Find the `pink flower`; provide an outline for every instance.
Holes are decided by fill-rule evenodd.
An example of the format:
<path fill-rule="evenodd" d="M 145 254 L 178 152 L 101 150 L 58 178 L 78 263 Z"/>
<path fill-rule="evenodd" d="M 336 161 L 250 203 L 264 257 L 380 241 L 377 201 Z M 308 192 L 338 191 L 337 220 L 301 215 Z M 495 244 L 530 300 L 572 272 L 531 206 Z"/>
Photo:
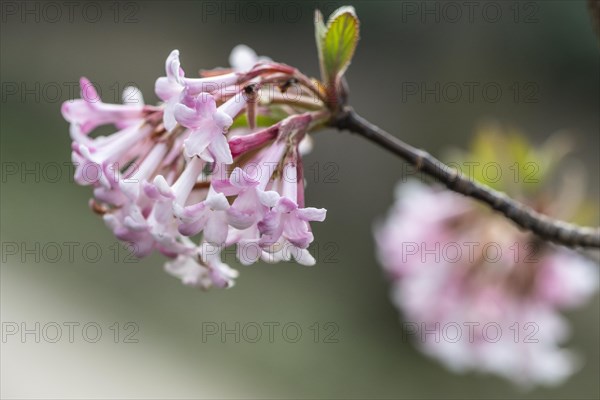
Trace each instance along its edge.
<path fill-rule="evenodd" d="M 217 193 L 214 189 L 210 189 L 208 194 L 206 200 L 186 207 L 176 205 L 175 214 L 180 218 L 179 232 L 186 236 L 192 236 L 204 231 L 204 239 L 209 243 L 216 245 L 222 245 L 226 242 L 228 230 L 227 216 L 226 212 L 229 208 L 229 203 L 226 197 L 221 193 Z"/>
<path fill-rule="evenodd" d="M 249 176 L 246 172 L 237 167 L 232 173 L 229 182 L 231 186 L 227 188 L 223 185 L 216 186 L 227 193 L 234 193 L 237 195 L 232 205 L 227 212 L 228 222 L 234 229 L 243 230 L 255 225 L 264 217 L 266 213 L 275 203 L 278 197 L 277 193 L 270 191 L 266 192 L 260 186 L 260 181 Z"/>
<path fill-rule="evenodd" d="M 118 207 L 115 211 L 104 215 L 105 222 L 113 231 L 116 237 L 133 245 L 133 251 L 139 258 L 148 255 L 156 245 L 148 227 L 145 216 L 151 212 L 153 205 L 153 200 L 145 194 L 144 187 L 149 186 L 149 180 L 153 173 L 158 167 L 167 150 L 166 144 L 157 144 L 141 163 L 139 168 L 133 168 L 134 171 L 125 178 L 119 176 L 110 189 L 99 187 L 94 190 L 95 198 Z"/>
<path fill-rule="evenodd" d="M 206 289 L 210 288 L 212 286 L 212 282 L 209 269 L 205 266 L 199 264 L 193 257 L 180 255 L 175 259 L 166 263 L 164 267 L 165 271 L 181 280 L 184 285 Z"/>
<path fill-rule="evenodd" d="M 299 264 L 307 266 L 311 266 L 315 265 L 316 261 L 309 251 L 308 249 L 299 247 L 291 243 L 284 238 L 281 238 L 280 240 L 267 247 L 261 254 L 261 259 L 266 262 L 273 263 L 278 263 L 278 262 L 295 260 Z"/>
<path fill-rule="evenodd" d="M 528 386 L 536 384 L 555 385 L 563 381 L 578 368 L 577 358 L 572 352 L 558 345 L 567 338 L 568 326 L 559 310 L 580 305 L 598 289 L 598 273 L 592 262 L 573 252 L 549 246 L 534 248 L 535 242 L 529 234 L 521 232 L 504 219 L 480 207 L 471 200 L 453 193 L 431 188 L 415 182 L 401 184 L 397 193 L 397 200 L 387 219 L 376 231 L 379 257 L 393 283 L 393 300 L 404 316 L 406 330 L 412 334 L 422 351 L 440 361 L 454 372 L 474 370 L 497 374 L 518 384 Z"/>
<path fill-rule="evenodd" d="M 130 160 L 138 157 L 148 150 L 146 138 L 152 131 L 151 125 L 145 122 L 150 109 L 145 108 L 140 96 L 129 98 L 134 88 L 127 88 L 124 93 L 124 97 L 129 99 L 132 103 L 121 105 L 104 104 L 93 86 L 86 78 L 81 78 L 80 83 L 83 98 L 63 103 L 62 110 L 64 118 L 70 122 L 70 132 L 73 140 L 72 149 L 72 160 L 75 165 L 75 181 L 82 185 L 102 186 L 108 190 L 116 184 L 113 177 L 117 175 L 120 169 L 125 167 Z M 113 124 L 120 130 L 109 137 L 101 136 L 93 139 L 87 136 L 96 127 L 105 124 Z"/>
<path fill-rule="evenodd" d="M 124 90 L 123 97 L 125 104 L 121 105 L 103 103 L 93 84 L 86 78 L 82 77 L 80 80 L 81 96 L 83 98 L 64 102 L 61 109 L 64 118 L 77 128 L 75 136 L 82 135 L 86 135 L 94 129 L 99 126 L 107 124 L 115 124 L 120 128 L 141 123 L 144 119 L 144 103 L 140 91 L 132 87 L 128 87 Z"/>
<path fill-rule="evenodd" d="M 208 78 L 185 78 L 184 70 L 181 68 L 178 50 L 173 50 L 168 57 L 165 64 L 166 76 L 158 78 L 155 84 L 155 92 L 160 99 L 166 102 L 164 113 L 164 123 L 167 130 L 172 130 L 176 125 L 176 120 L 174 116 L 174 108 L 182 99 L 184 92 L 188 96 L 194 96 L 203 93 L 208 93 L 217 92 L 231 85 L 238 83 L 239 77 L 236 73 L 225 74 Z"/>
<path fill-rule="evenodd" d="M 244 153 L 246 153 L 259 148 L 269 142 L 275 139 L 279 133 L 280 123 L 256 132 L 250 133 L 245 132 L 245 134 L 240 136 L 240 135 L 235 136 L 229 140 L 229 146 L 233 156 L 236 157 Z"/>
<path fill-rule="evenodd" d="M 245 100 L 243 94 L 238 94 L 217 109 L 214 97 L 207 93 L 202 93 L 190 100 L 191 107 L 181 104 L 177 104 L 174 109 L 175 119 L 185 127 L 190 129 L 190 134 L 184 142 L 184 150 L 187 157 L 197 156 L 209 162 L 230 164 L 234 161 L 225 135 L 227 130 L 235 118 L 245 106 Z"/>
<path fill-rule="evenodd" d="M 267 57 L 259 57 L 255 51 L 251 48 L 243 44 L 239 44 L 233 48 L 229 58 L 229 62 L 233 69 L 238 72 L 245 72 L 250 70 L 257 64 L 263 62 L 268 62 L 272 60 Z"/>
<path fill-rule="evenodd" d="M 207 262 L 199 260 L 190 256 L 178 256 L 176 259 L 165 264 L 165 271 L 180 279 L 184 285 L 206 289 L 214 286 L 224 288 L 234 286 L 234 279 L 238 276 L 238 272 L 227 265 L 221 262 L 219 258 L 209 257 Z"/>
<path fill-rule="evenodd" d="M 326 214 L 326 210 L 309 207 L 304 209 L 299 206 L 299 198 L 304 198 L 298 196 L 298 187 L 303 192 L 303 182 L 298 182 L 298 176 L 297 172 L 298 166 L 295 160 L 291 160 L 284 168 L 284 172 L 278 182 L 280 187 L 281 195 L 276 204 L 269 212 L 261 222 L 259 228 L 263 236 L 261 240 L 262 245 L 268 247 L 273 245 L 283 240 L 287 243 L 291 244 L 299 249 L 306 249 L 314 238 L 310 229 L 309 221 L 324 221 Z"/>
<path fill-rule="evenodd" d="M 145 148 L 145 140 L 152 132 L 152 126 L 141 124 L 138 126 L 132 125 L 125 128 L 108 137 L 100 137 L 86 141 L 85 143 L 78 142 L 74 142 L 72 146 L 73 151 L 72 155 L 72 159 L 76 167 L 75 172 L 75 178 L 76 182 L 82 185 L 90 185 L 101 184 L 108 188 L 111 185 L 110 176 L 123 167 L 133 158 Z"/>
<path fill-rule="evenodd" d="M 201 260 L 208 268 L 210 272 L 210 277 L 212 282 L 216 287 L 223 288 L 229 288 L 234 286 L 234 279 L 238 277 L 239 273 L 221 261 L 221 254 L 222 246 L 215 246 L 205 242 L 201 244 Z"/>
<path fill-rule="evenodd" d="M 296 259 L 305 264 L 315 263 L 307 249 L 313 238 L 308 222 L 325 219 L 324 210 L 305 208 L 299 147 L 313 122 L 322 123 L 323 112 L 297 113 L 294 107 L 285 108 L 287 117 L 262 130 L 255 130 L 253 124 L 228 132 L 235 119 L 244 113 L 248 122 L 260 113 L 269 113 L 269 104 L 248 106 L 250 99 L 262 85 L 278 85 L 298 72 L 293 68 L 264 59 L 260 60 L 243 48 L 238 48 L 232 58 L 238 72 L 224 74 L 222 70 L 209 72 L 205 78 L 186 78 L 175 49 L 166 60 L 166 76 L 156 80 L 155 91 L 164 102 L 158 106 L 145 106 L 137 91 L 126 89 L 124 105 L 108 105 L 100 102 L 94 89 L 87 80 L 81 79 L 83 99 L 63 104 L 63 115 L 69 121 L 76 183 L 93 186 L 92 209 L 103 216 L 104 221 L 118 239 L 130 244 L 137 256 L 143 257 L 156 250 L 172 260 L 165 265 L 165 269 L 188 285 L 196 287 L 232 287 L 238 273 L 222 261 L 222 249 L 235 245 L 238 260 L 245 265 L 264 259 L 270 261 Z M 107 124 L 115 125 L 118 131 L 108 136 L 92 137 L 87 135 L 95 128 Z M 294 164 L 291 184 L 284 183 L 280 176 L 290 156 Z M 282 251 L 282 247 L 298 249 L 297 255 Z M 248 172 L 253 165 L 259 168 L 253 174 Z M 198 244 L 191 238 L 200 235 Z"/>
<path fill-rule="evenodd" d="M 326 214 L 326 210 L 313 208 L 299 208 L 297 203 L 286 197 L 281 197 L 276 205 L 268 214 L 259 228 L 264 233 L 262 244 L 268 246 L 274 244 L 283 238 L 288 242 L 299 248 L 306 249 L 314 238 L 311 232 L 308 222 L 313 221 L 324 221 Z"/>

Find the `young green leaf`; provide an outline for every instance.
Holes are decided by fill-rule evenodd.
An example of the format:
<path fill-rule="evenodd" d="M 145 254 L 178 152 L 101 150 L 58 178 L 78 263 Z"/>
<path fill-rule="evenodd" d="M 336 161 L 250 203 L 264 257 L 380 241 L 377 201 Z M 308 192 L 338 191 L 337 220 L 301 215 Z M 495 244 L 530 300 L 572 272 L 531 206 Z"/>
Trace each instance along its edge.
<path fill-rule="evenodd" d="M 320 11 L 317 9 L 315 12 L 314 22 L 315 26 L 315 38 L 317 47 L 319 62 L 321 76 L 324 80 L 325 76 L 325 71 L 323 49 L 323 45 L 325 37 L 327 30 L 325 25 L 323 21 L 323 17 Z"/>
<path fill-rule="evenodd" d="M 344 6 L 335 11 L 329 19 L 325 30 L 325 34 L 321 46 L 321 51 L 323 58 L 323 78 L 325 82 L 331 85 L 335 85 L 340 77 L 344 74 L 350 63 L 359 39 L 359 21 L 357 16 L 353 7 L 349 6 Z M 315 20 L 318 42 L 319 32 L 323 29 L 318 27 L 317 19 Z"/>

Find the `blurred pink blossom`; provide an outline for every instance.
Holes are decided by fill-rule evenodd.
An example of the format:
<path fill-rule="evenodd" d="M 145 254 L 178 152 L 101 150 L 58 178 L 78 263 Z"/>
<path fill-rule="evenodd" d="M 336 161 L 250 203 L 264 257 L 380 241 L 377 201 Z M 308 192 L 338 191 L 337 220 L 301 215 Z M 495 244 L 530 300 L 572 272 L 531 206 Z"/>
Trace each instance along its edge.
<path fill-rule="evenodd" d="M 581 360 L 572 352 L 559 346 L 569 335 L 569 325 L 559 311 L 581 305 L 598 290 L 598 270 L 592 261 L 572 251 L 537 242 L 530 234 L 521 232 L 509 222 L 465 197 L 416 182 L 409 182 L 398 186 L 396 201 L 387 218 L 375 231 L 379 258 L 393 284 L 392 299 L 403 315 L 405 334 L 411 336 L 422 351 L 456 372 L 476 371 L 496 374 L 523 386 L 559 384 L 578 369 Z"/>

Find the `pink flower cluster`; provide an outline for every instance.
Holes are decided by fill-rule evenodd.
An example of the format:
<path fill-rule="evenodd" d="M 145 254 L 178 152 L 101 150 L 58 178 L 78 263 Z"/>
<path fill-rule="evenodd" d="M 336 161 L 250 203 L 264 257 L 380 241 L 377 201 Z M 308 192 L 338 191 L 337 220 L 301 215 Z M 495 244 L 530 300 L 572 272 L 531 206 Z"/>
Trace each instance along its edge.
<path fill-rule="evenodd" d="M 503 218 L 477 205 L 474 201 L 447 191 L 442 191 L 413 181 L 399 186 L 396 202 L 387 219 L 376 231 L 379 258 L 393 283 L 393 301 L 400 310 L 409 332 L 422 350 L 454 371 L 465 372 L 470 370 L 498 374 L 520 385 L 559 384 L 578 368 L 578 359 L 572 352 L 558 345 L 568 337 L 569 327 L 559 310 L 578 307 L 595 293 L 598 287 L 597 269 L 593 262 L 574 252 L 537 242 L 530 234 L 521 232 Z"/>
<path fill-rule="evenodd" d="M 230 61 L 233 68 L 209 71 L 204 77 L 188 78 L 180 66 L 179 53 L 176 49 L 166 59 L 166 75 L 156 80 L 155 93 L 163 102 L 157 106 L 145 105 L 137 89 L 127 88 L 124 93 L 124 104 L 106 104 L 101 101 L 93 85 L 85 78 L 81 79 L 81 99 L 64 102 L 62 109 L 63 117 L 69 122 L 76 183 L 93 186 L 94 197 L 90 202 L 91 208 L 100 214 L 118 239 L 131 244 L 140 258 L 157 250 L 171 259 L 164 267 L 168 272 L 180 278 L 184 284 L 199 287 L 231 287 L 238 272 L 223 262 L 221 252 L 226 247 L 235 245 L 237 257 L 242 264 L 251 264 L 260 259 L 272 262 L 294 259 L 307 266 L 316 262 L 307 249 L 313 240 L 309 222 L 325 220 L 326 210 L 304 206 L 304 185 L 301 151 L 309 139 L 307 134 L 313 126 L 322 122 L 322 112 L 306 110 L 293 101 L 281 102 L 281 97 L 262 95 L 262 89 L 269 87 L 284 92 L 290 82 L 307 81 L 296 69 L 258 56 L 248 47 L 239 46 L 234 49 Z M 257 117 L 271 115 L 276 106 L 280 118 L 269 126 L 256 129 Z M 92 137 L 91 132 L 101 125 L 114 125 L 117 131 L 111 135 Z M 298 86 L 302 96 L 310 89 Z M 248 123 L 232 125 L 245 117 Z"/>

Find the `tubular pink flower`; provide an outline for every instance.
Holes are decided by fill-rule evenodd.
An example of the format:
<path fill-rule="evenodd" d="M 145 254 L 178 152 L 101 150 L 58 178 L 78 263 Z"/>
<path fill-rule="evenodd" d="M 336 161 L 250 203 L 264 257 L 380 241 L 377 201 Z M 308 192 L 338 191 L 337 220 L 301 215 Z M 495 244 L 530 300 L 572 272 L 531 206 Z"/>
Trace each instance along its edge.
<path fill-rule="evenodd" d="M 131 87 L 125 89 L 124 96 L 125 104 L 121 105 L 103 103 L 93 84 L 86 78 L 82 77 L 80 81 L 81 95 L 82 99 L 69 100 L 64 102 L 61 109 L 63 117 L 75 127 L 77 132 L 81 132 L 82 135 L 86 135 L 94 129 L 99 126 L 107 124 L 116 124 L 123 127 L 135 124 L 140 124 L 144 119 L 144 103 L 139 90 Z"/>
<path fill-rule="evenodd" d="M 233 69 L 238 72 L 245 72 L 251 70 L 255 65 L 259 63 L 272 61 L 270 58 L 261 56 L 259 57 L 255 51 L 251 48 L 243 44 L 239 44 L 233 48 L 230 54 L 229 62 Z"/>
<path fill-rule="evenodd" d="M 159 143 L 150 150 L 139 166 L 134 163 L 123 173 L 116 171 L 106 171 L 106 176 L 109 177 L 110 187 L 99 185 L 94 190 L 94 196 L 101 201 L 116 206 L 121 206 L 128 202 L 138 203 L 143 194 L 142 185 L 147 182 L 159 167 L 167 151 L 167 145 L 163 143 Z"/>
<path fill-rule="evenodd" d="M 245 99 L 240 93 L 218 108 L 217 107 L 213 96 L 207 93 L 202 93 L 190 100 L 192 107 L 181 104 L 176 105 L 174 111 L 176 120 L 191 131 L 184 143 L 184 150 L 187 157 L 198 156 L 209 162 L 230 164 L 234 161 L 225 136 L 226 131 L 233 122 L 233 118 L 245 107 Z"/>
<path fill-rule="evenodd" d="M 165 271 L 181 280 L 184 285 L 206 289 L 214 286 L 222 288 L 232 287 L 234 284 L 234 279 L 238 276 L 238 272 L 227 265 L 221 262 L 219 255 L 215 249 L 206 245 L 203 245 L 206 254 L 211 254 L 202 260 L 202 264 L 197 261 L 197 257 L 187 256 L 178 256 L 176 259 L 165 264 Z"/>
<path fill-rule="evenodd" d="M 208 268 L 210 272 L 210 277 L 212 282 L 216 287 L 225 288 L 233 287 L 234 283 L 234 279 L 238 277 L 239 273 L 228 265 L 221 261 L 221 246 L 215 246 L 205 242 L 201 244 L 201 260 Z"/>
<path fill-rule="evenodd" d="M 298 204 L 299 196 L 299 187 L 303 197 L 303 185 L 299 185 L 298 178 L 298 164 L 294 158 L 284 166 L 284 170 L 282 176 L 279 180 L 280 191 L 281 196 L 274 207 L 269 211 L 259 225 L 259 229 L 262 234 L 261 245 L 268 247 L 273 245 L 283 240 L 300 249 L 306 249 L 314 238 L 310 228 L 309 222 L 314 221 L 323 222 L 326 216 L 326 209 L 308 208 L 300 208 Z"/>
<path fill-rule="evenodd" d="M 179 254 L 189 254 L 194 247 L 191 241 L 179 234 L 177 227 L 177 221 L 174 216 L 172 210 L 175 204 L 183 204 L 191 191 L 194 184 L 203 167 L 202 161 L 194 157 L 188 164 L 181 175 L 171 187 L 162 175 L 156 176 L 152 183 L 144 183 L 143 188 L 144 198 L 146 202 L 144 210 L 131 200 L 128 206 L 114 213 L 105 215 L 105 220 L 119 239 L 133 243 L 139 248 L 144 250 L 142 255 L 147 255 L 154 247 L 165 255 L 172 256 Z M 138 189 L 137 193 L 141 195 L 142 191 Z"/>
<path fill-rule="evenodd" d="M 249 134 L 242 136 L 236 136 L 229 140 L 229 145 L 233 159 L 234 158 L 242 154 L 256 149 L 265 144 L 269 141 L 275 139 L 275 138 L 279 132 L 279 124 L 277 124 L 254 133 Z"/>
<path fill-rule="evenodd" d="M 126 165 L 129 160 L 128 154 L 130 154 L 132 149 L 138 148 L 152 131 L 151 127 L 147 125 L 142 125 L 138 126 L 132 125 L 108 137 L 100 137 L 91 140 L 85 144 L 74 142 L 72 146 L 73 151 L 72 158 L 76 166 L 75 173 L 75 178 L 76 182 L 82 185 L 88 185 L 101 184 L 106 187 L 110 187 L 109 177 L 111 176 L 111 169 L 114 171 Z"/>
<path fill-rule="evenodd" d="M 228 221 L 233 228 L 241 230 L 247 229 L 256 224 L 262 219 L 269 208 L 273 206 L 279 197 L 276 192 L 268 191 L 266 192 L 259 187 L 260 181 L 253 178 L 240 168 L 237 168 L 232 174 L 230 181 L 231 185 L 237 190 L 237 196 L 232 205 L 227 212 Z"/>
<path fill-rule="evenodd" d="M 193 257 L 180 255 L 175 259 L 166 263 L 164 267 L 165 271 L 181 280 L 184 285 L 193 287 L 197 287 L 207 289 L 212 286 L 212 281 L 210 276 L 210 272 L 208 268 L 199 264 Z"/>
<path fill-rule="evenodd" d="M 263 249 L 260 247 L 259 242 L 260 234 L 256 225 L 254 225 L 242 230 L 238 230 L 232 227 L 229 228 L 227 247 L 236 243 L 236 258 L 244 265 L 251 265 L 266 255 Z"/>
<path fill-rule="evenodd" d="M 284 261 L 290 261 L 293 259 L 301 265 L 309 266 L 313 266 L 316 262 L 315 258 L 310 254 L 309 250 L 300 248 L 283 239 L 268 247 L 267 250 L 262 252 L 261 259 L 266 262 L 271 263 L 276 263 Z"/>
<path fill-rule="evenodd" d="M 211 244 L 219 246 L 224 244 L 227 239 L 228 227 L 226 211 L 229 209 L 229 204 L 225 196 L 221 193 L 217 193 L 211 188 L 207 196 L 206 200 L 184 208 L 180 206 L 176 206 L 175 213 L 180 220 L 179 228 L 179 232 L 185 236 L 192 236 L 204 231 L 204 240 Z"/>
<path fill-rule="evenodd" d="M 174 116 L 174 108 L 182 99 L 184 93 L 189 96 L 194 96 L 203 93 L 213 93 L 237 83 L 239 79 L 238 73 L 233 73 L 206 78 L 185 78 L 184 70 L 181 68 L 178 50 L 173 50 L 168 57 L 165 64 L 166 76 L 158 78 L 155 84 L 155 91 L 158 97 L 165 102 L 164 117 L 165 128 L 170 131 L 176 126 L 176 120 Z"/>
<path fill-rule="evenodd" d="M 245 265 L 251 264 L 259 259 L 263 252 L 259 245 L 260 235 L 258 225 L 270 208 L 274 206 L 279 196 L 275 191 L 264 191 L 259 188 L 260 181 L 248 174 L 240 168 L 236 168 L 227 181 L 213 181 L 213 187 L 223 195 L 236 196 L 232 204 L 226 211 L 225 225 L 229 230 L 225 247 L 237 243 L 237 257 Z"/>

